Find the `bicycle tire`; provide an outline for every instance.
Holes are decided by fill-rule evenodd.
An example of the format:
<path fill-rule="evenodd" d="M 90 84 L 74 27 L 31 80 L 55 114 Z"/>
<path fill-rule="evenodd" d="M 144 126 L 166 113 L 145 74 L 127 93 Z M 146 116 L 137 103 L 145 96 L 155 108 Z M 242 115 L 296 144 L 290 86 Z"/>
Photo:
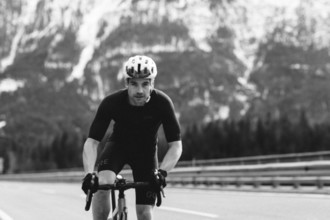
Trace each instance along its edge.
<path fill-rule="evenodd" d="M 119 220 L 118 216 L 119 218 L 118 212 L 116 215 L 112 216 L 113 217 L 108 220 Z"/>
<path fill-rule="evenodd" d="M 119 219 L 120 220 L 127 220 L 127 212 L 122 212 L 121 214 L 120 212 Z"/>

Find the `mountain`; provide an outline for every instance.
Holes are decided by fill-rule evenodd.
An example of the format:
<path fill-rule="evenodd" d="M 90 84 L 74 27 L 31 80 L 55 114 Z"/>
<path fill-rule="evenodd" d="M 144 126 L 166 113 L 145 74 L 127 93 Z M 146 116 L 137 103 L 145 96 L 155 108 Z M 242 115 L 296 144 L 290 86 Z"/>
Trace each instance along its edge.
<path fill-rule="evenodd" d="M 7 136 L 11 137 L 22 151 L 21 155 L 28 155 L 40 146 L 51 148 L 64 139 L 64 133 L 75 136 L 80 140 L 87 136 L 89 125 L 102 98 L 114 91 L 123 87 L 122 75 L 122 64 L 130 55 L 145 54 L 155 58 L 159 71 L 155 86 L 172 96 L 183 129 L 191 124 L 197 124 L 225 118 L 238 119 L 247 115 L 257 118 L 272 114 L 274 118 L 287 113 L 294 121 L 297 117 L 297 112 L 304 110 L 311 121 L 315 123 L 329 121 L 329 41 L 327 20 L 329 16 L 329 3 L 324 0 L 315 2 L 307 0 L 284 2 L 233 0 L 229 1 L 201 0 L 170 0 L 151 1 L 143 0 L 114 0 L 110 3 L 106 0 L 84 1 L 80 0 L 64 1 L 40 0 L 4 0 L 0 5 L 0 115 L 0 121 L 5 121 L 6 125 L 3 129 Z M 81 141 L 77 141 L 76 151 L 81 150 Z"/>

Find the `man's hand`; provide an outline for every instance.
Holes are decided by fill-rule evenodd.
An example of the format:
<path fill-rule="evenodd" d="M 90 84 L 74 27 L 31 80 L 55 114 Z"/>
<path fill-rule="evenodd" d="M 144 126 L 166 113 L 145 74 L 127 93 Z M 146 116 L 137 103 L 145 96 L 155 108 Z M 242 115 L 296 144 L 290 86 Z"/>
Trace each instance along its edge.
<path fill-rule="evenodd" d="M 157 202 L 156 204 L 158 208 L 161 205 L 162 201 L 162 196 L 165 197 L 165 195 L 163 189 L 164 188 L 165 188 L 167 184 L 166 183 L 167 172 L 165 170 L 157 169 L 152 172 L 150 183 L 152 188 L 152 189 L 156 194 L 157 198 Z"/>
<path fill-rule="evenodd" d="M 85 193 L 86 195 L 88 192 L 88 190 L 91 190 L 91 193 L 95 193 L 97 191 L 99 183 L 98 182 L 98 178 L 95 173 L 91 174 L 93 173 L 89 173 L 84 177 L 82 185 L 82 189 Z"/>
<path fill-rule="evenodd" d="M 160 169 L 156 170 L 158 171 L 157 174 L 159 181 L 160 185 L 164 188 L 166 187 L 167 183 L 166 184 L 167 171 Z"/>
<path fill-rule="evenodd" d="M 167 172 L 165 170 L 157 169 L 159 170 L 154 170 L 151 176 L 151 180 L 150 182 L 152 186 L 153 189 L 157 192 L 157 191 L 161 191 L 161 189 L 166 187 L 167 184 L 166 183 Z"/>

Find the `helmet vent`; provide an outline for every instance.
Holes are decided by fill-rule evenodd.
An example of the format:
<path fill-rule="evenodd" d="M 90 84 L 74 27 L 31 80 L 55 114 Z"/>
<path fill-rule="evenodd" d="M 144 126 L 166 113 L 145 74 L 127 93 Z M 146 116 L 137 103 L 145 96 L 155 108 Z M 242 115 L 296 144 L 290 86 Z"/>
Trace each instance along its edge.
<path fill-rule="evenodd" d="M 142 72 L 141 71 L 141 64 L 139 62 L 138 67 L 138 73 Z"/>

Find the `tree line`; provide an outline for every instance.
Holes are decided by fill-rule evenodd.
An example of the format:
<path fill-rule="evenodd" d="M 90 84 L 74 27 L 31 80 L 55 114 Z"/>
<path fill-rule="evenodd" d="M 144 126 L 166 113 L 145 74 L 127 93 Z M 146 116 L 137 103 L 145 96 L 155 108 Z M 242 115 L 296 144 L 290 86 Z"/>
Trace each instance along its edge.
<path fill-rule="evenodd" d="M 238 120 L 230 119 L 213 121 L 203 124 L 193 124 L 183 129 L 182 139 L 183 143 L 183 153 L 180 160 L 206 159 L 225 158 L 278 154 L 296 153 L 322 151 L 329 149 L 330 143 L 330 123 L 312 124 L 308 119 L 303 111 L 298 120 L 294 121 L 289 119 L 286 115 L 276 118 L 268 116 L 264 118 L 254 118 L 246 116 Z M 41 142 L 35 148 L 27 148 L 20 147 L 9 139 L 1 139 L 1 156 L 5 158 L 4 172 L 13 172 L 40 171 L 55 169 L 82 168 L 82 148 L 86 137 L 77 132 L 67 130 L 57 134 L 53 140 L 47 145 Z M 159 159 L 161 160 L 166 152 L 167 146 L 164 136 L 160 134 L 159 142 L 158 146 L 159 150 Z M 103 141 L 100 147 L 105 146 Z"/>
<path fill-rule="evenodd" d="M 230 119 L 226 120 L 213 121 L 199 126 L 195 124 L 188 128 L 183 136 L 183 144 L 184 148 L 181 160 L 204 159 L 227 158 L 262 155 L 296 153 L 321 151 L 329 149 L 330 143 L 330 123 L 313 124 L 308 121 L 303 111 L 297 121 L 292 121 L 285 115 L 275 119 L 268 116 L 264 118 L 253 119 L 248 116 L 238 120 L 234 120 Z"/>
<path fill-rule="evenodd" d="M 4 158 L 3 167 L 3 173 L 11 173 L 30 172 L 61 169 L 80 168 L 82 167 L 82 149 L 85 138 L 81 134 L 70 131 L 64 131 L 57 134 L 53 140 L 48 144 L 41 141 L 34 147 L 23 147 L 12 139 L 5 137 L 0 138 L 0 157 Z"/>

